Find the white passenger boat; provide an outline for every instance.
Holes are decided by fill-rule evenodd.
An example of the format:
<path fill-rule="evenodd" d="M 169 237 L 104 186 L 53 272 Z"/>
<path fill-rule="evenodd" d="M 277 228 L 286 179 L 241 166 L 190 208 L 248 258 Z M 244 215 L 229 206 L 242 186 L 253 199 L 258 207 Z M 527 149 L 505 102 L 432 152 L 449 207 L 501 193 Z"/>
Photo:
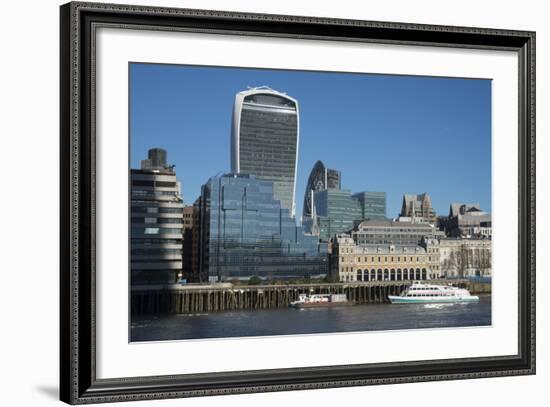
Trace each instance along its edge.
<path fill-rule="evenodd" d="M 446 303 L 469 302 L 474 302 L 479 300 L 479 296 L 472 296 L 468 290 L 448 285 L 440 285 L 421 283 L 415 282 L 398 296 L 389 295 L 388 298 L 392 304 L 417 303 Z"/>

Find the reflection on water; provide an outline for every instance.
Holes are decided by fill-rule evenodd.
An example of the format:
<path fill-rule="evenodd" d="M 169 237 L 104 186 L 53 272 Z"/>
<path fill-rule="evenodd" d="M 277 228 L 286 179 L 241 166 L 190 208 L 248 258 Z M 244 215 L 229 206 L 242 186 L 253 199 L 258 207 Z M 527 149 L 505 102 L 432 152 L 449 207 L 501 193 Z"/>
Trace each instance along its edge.
<path fill-rule="evenodd" d="M 222 312 L 195 314 L 180 314 L 164 316 L 153 316 L 134 318 L 131 323 L 131 341 L 146 341 L 236 337 L 296 334 L 411 329 L 430 328 L 484 326 L 491 325 L 491 295 L 480 296 L 480 301 L 475 303 L 439 304 L 375 304 L 336 308 L 279 309 L 255 311 Z"/>

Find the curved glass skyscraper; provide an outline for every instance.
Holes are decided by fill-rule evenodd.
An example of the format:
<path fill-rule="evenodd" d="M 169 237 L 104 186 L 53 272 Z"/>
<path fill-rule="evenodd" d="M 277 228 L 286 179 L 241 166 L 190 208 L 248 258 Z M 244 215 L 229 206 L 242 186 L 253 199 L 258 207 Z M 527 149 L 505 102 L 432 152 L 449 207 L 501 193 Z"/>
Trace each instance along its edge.
<path fill-rule="evenodd" d="M 299 134 L 299 112 L 297 100 L 285 94 L 266 87 L 256 87 L 236 94 L 232 122 L 231 151 L 231 169 L 233 173 L 238 173 L 254 175 L 258 179 L 272 181 L 275 198 L 280 201 L 282 207 L 288 209 L 292 217 L 295 218 L 295 191 Z"/>
<path fill-rule="evenodd" d="M 315 164 L 309 176 L 305 192 L 303 210 L 302 218 L 305 219 L 312 217 L 312 191 L 317 191 L 327 189 L 341 189 L 341 175 L 340 171 L 326 168 L 322 161 L 318 160 Z"/>

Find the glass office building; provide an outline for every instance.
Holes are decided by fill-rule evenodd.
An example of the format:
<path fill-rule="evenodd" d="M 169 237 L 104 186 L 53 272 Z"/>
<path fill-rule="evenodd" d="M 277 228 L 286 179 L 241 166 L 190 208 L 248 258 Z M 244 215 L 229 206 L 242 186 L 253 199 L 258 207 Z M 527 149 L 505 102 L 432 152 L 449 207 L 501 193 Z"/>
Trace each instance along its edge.
<path fill-rule="evenodd" d="M 386 192 L 361 192 L 353 195 L 353 197 L 359 201 L 361 208 L 362 215 L 362 219 L 386 219 Z"/>
<path fill-rule="evenodd" d="M 305 220 L 312 217 L 312 191 L 317 191 L 325 189 L 341 189 L 341 175 L 340 171 L 327 168 L 320 160 L 315 163 L 309 175 L 305 191 L 303 208 L 302 219 Z"/>
<path fill-rule="evenodd" d="M 288 209 L 291 216 L 295 217 L 295 192 L 299 130 L 299 117 L 298 102 L 294 99 L 285 94 L 266 87 L 258 87 L 241 92 L 236 95 L 232 120 L 231 151 L 231 169 L 232 173 L 254 174 L 257 179 L 272 181 L 275 198 L 281 202 L 282 207 Z"/>
<path fill-rule="evenodd" d="M 279 200 L 275 199 L 273 183 L 244 174 L 228 174 L 213 177 L 203 186 L 201 195 L 200 262 L 201 274 L 207 274 L 210 281 L 226 281 L 234 279 L 248 280 L 252 275 L 271 280 L 324 277 L 328 271 L 327 244 L 318 242 L 318 237 L 304 234 L 302 227 L 296 225 L 287 208 L 282 208 Z"/>
<path fill-rule="evenodd" d="M 336 234 L 349 231 L 362 219 L 361 208 L 358 200 L 353 198 L 349 190 L 331 189 L 326 189 L 314 192 L 314 202 L 320 241 L 327 241 Z"/>

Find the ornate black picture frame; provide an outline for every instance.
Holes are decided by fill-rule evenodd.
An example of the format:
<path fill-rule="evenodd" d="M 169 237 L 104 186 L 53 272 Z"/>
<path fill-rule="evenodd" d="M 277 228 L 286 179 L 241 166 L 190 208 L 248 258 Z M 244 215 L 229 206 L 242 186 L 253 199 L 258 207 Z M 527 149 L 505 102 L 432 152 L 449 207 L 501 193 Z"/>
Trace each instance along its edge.
<path fill-rule="evenodd" d="M 60 269 L 60 399 L 71 404 L 92 403 L 321 388 L 531 374 L 535 373 L 535 32 L 366 21 L 275 15 L 270 15 L 74 2 L 61 6 L 60 71 L 61 218 Z M 96 339 L 95 232 L 96 218 L 95 195 L 96 182 L 95 117 L 95 53 L 93 37 L 97 26 L 113 26 L 136 30 L 165 30 L 267 37 L 278 37 L 407 45 L 514 51 L 518 53 L 519 67 L 519 163 L 518 174 L 519 192 L 518 281 L 519 349 L 517 354 L 508 356 L 331 366 L 158 376 L 103 379 L 96 378 Z"/>

